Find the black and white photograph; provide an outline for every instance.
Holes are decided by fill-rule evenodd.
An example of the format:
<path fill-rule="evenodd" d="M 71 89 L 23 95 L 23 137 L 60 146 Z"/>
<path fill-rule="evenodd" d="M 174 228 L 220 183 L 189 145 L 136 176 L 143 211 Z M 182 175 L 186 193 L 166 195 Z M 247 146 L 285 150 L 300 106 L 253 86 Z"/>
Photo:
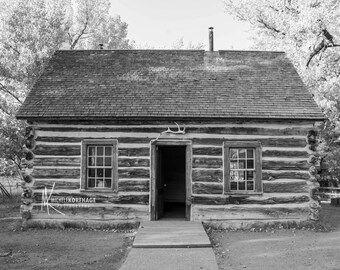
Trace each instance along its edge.
<path fill-rule="evenodd" d="M 340 0 L 22 0 L 0 0 L 0 270 L 93 270 L 334 270 L 340 270 Z"/>

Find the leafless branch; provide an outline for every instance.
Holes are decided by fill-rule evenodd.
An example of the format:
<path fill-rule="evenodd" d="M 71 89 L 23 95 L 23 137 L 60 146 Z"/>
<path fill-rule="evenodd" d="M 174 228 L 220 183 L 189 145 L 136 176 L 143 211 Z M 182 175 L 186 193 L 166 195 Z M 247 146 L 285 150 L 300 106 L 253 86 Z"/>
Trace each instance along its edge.
<path fill-rule="evenodd" d="M 77 37 L 73 42 L 70 49 L 73 50 L 74 48 L 77 44 L 80 38 L 84 35 L 86 30 L 88 26 L 89 20 L 89 16 L 90 15 L 86 14 L 86 20 L 84 26 L 82 30 Z"/>
<path fill-rule="evenodd" d="M 333 35 L 329 33 L 325 26 L 322 22 L 321 20 L 318 20 L 321 30 L 321 32 L 320 32 L 323 37 L 323 38 L 320 42 L 314 49 L 312 53 L 310 55 L 307 61 L 306 65 L 307 69 L 311 61 L 314 57 L 322 52 L 323 52 L 328 48 L 336 47 L 340 47 L 340 44 L 335 44 Z"/>
<path fill-rule="evenodd" d="M 1 41 L 0 42 L 6 47 L 7 47 L 12 50 L 18 55 L 20 55 L 20 52 L 15 48 L 9 44 L 5 42 Z"/>
<path fill-rule="evenodd" d="M 10 95 L 11 96 L 21 104 L 23 104 L 23 102 L 14 94 L 9 90 L 8 91 L 7 87 L 0 83 L 0 89 L 4 92 Z"/>
<path fill-rule="evenodd" d="M 280 34 L 285 35 L 285 33 L 281 31 L 270 25 L 261 18 L 258 18 L 257 21 L 259 23 L 266 28 L 270 30 L 275 32 L 276 33 Z"/>

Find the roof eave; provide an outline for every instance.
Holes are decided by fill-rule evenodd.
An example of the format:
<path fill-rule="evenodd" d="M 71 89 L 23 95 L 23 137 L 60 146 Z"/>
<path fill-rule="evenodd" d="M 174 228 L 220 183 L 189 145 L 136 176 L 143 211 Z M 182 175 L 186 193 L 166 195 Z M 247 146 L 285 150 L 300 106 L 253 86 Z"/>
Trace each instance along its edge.
<path fill-rule="evenodd" d="M 237 121 L 252 120 L 265 120 L 288 121 L 323 121 L 327 119 L 325 116 L 321 116 L 301 117 L 303 116 L 295 117 L 275 117 L 271 116 L 265 117 L 252 116 L 244 117 L 176 117 L 172 116 L 164 117 L 140 117 L 136 116 L 128 117 L 105 117 L 101 116 L 93 117 L 67 117 L 63 116 L 57 117 L 52 117 L 30 116 L 21 116 L 19 115 L 15 117 L 19 120 L 36 121 L 99 121 L 97 120 L 106 121 L 148 121 L 152 120 L 159 121 L 163 120 L 170 121 L 191 121 L 195 120 L 210 121 L 233 120 Z"/>

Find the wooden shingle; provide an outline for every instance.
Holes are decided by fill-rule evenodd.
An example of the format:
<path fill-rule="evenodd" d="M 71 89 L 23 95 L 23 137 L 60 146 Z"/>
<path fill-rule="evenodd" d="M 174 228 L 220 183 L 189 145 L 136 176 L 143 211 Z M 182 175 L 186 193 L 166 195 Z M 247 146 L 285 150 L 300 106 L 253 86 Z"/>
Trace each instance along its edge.
<path fill-rule="evenodd" d="M 36 83 L 17 114 L 18 119 L 141 119 L 164 118 L 168 119 L 195 118 L 225 118 L 290 119 L 323 119 L 324 117 L 293 66 L 283 52 L 231 51 L 207 52 L 201 51 L 134 50 L 90 50 L 86 51 L 57 51 L 42 75 Z"/>

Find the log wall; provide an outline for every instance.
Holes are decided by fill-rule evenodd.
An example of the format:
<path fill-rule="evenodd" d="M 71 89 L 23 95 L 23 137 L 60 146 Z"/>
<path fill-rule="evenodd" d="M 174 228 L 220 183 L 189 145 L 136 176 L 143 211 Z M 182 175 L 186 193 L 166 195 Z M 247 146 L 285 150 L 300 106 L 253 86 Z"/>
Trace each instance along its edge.
<path fill-rule="evenodd" d="M 41 197 L 46 186 L 49 190 L 54 186 L 54 196 L 78 198 L 83 197 L 96 198 L 96 203 L 90 206 L 91 210 L 79 208 L 72 209 L 72 216 L 101 219 L 137 218 L 149 219 L 150 186 L 151 168 L 150 146 L 153 140 L 192 140 L 192 220 L 235 219 L 255 218 L 260 219 L 287 218 L 306 218 L 308 214 L 310 167 L 307 161 L 310 154 L 306 139 L 309 131 L 315 129 L 314 122 L 242 122 L 210 123 L 186 122 L 184 126 L 186 133 L 182 135 L 162 134 L 169 127 L 173 130 L 177 130 L 175 123 L 146 124 L 119 124 L 113 123 L 92 124 L 40 122 L 31 123 L 35 132 L 32 150 L 34 157 L 31 161 L 34 167 L 32 174 L 33 180 L 31 185 L 34 192 L 35 208 L 39 213 Z M 224 153 L 223 144 L 227 141 L 260 141 L 262 146 L 262 158 L 263 194 L 250 195 L 239 195 L 225 194 L 224 181 Z M 118 192 L 80 191 L 81 175 L 81 144 L 84 139 L 113 139 L 118 141 Z M 53 217 L 61 214 L 54 212 Z M 42 211 L 39 215 L 46 215 Z"/>

